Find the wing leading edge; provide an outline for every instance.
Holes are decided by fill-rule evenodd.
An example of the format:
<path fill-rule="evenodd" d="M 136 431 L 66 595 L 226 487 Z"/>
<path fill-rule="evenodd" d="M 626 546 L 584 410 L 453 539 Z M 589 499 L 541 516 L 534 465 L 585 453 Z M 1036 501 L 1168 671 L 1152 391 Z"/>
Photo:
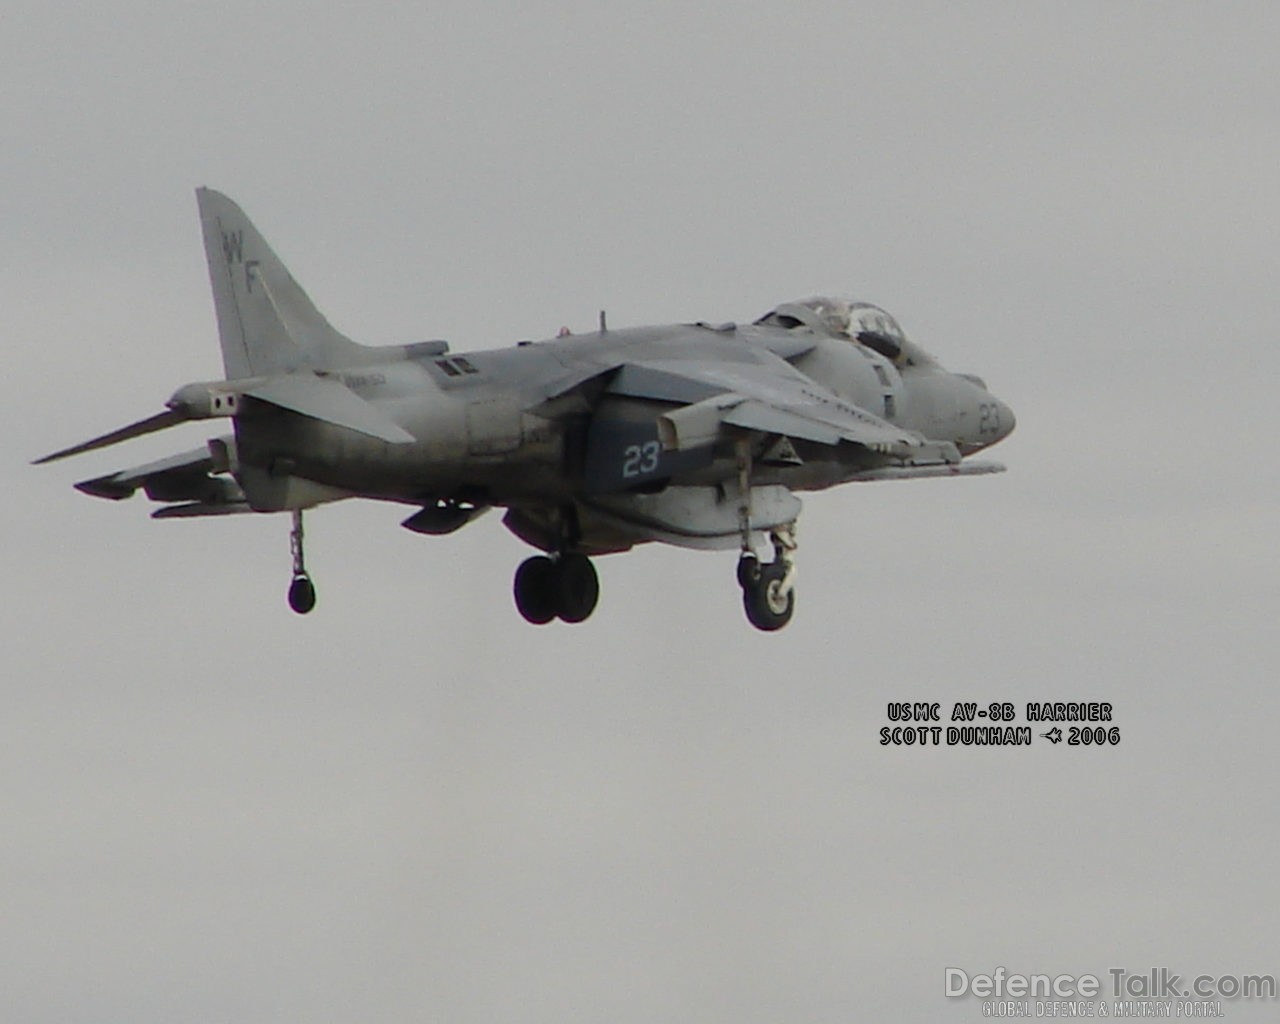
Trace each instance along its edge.
<path fill-rule="evenodd" d="M 683 404 L 660 418 L 659 435 L 665 449 L 679 451 L 715 442 L 723 425 L 834 445 L 847 441 L 913 464 L 943 464 L 960 462 L 959 451 L 949 442 L 932 442 L 916 432 L 903 429 L 843 399 L 805 377 L 780 358 L 770 355 L 760 362 L 727 364 L 707 361 L 667 360 L 625 365 L 607 389 L 614 394 Z"/>

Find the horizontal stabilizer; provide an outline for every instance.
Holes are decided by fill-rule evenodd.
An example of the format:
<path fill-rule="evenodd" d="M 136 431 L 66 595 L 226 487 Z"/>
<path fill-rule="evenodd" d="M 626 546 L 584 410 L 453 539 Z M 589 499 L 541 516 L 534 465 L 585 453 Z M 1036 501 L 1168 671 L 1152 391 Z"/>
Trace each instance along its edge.
<path fill-rule="evenodd" d="M 222 474 L 226 467 L 216 463 L 209 448 L 205 447 L 151 462 L 144 465 L 78 483 L 75 488 L 88 495 L 114 500 L 124 500 L 134 495 L 141 487 L 151 500 L 162 502 L 192 502 L 224 511 L 235 510 L 230 507 L 244 503 L 244 495 L 235 480 Z"/>
<path fill-rule="evenodd" d="M 270 378 L 244 392 L 249 397 L 394 444 L 413 443 L 416 438 L 371 404 L 358 396 L 338 380 L 304 372 Z"/>
<path fill-rule="evenodd" d="M 169 410 L 147 418 L 93 439 L 35 460 L 32 465 L 41 465 L 76 455 L 106 447 L 164 429 L 185 421 L 189 418 L 181 412 Z"/>
<path fill-rule="evenodd" d="M 193 450 L 101 477 L 77 483 L 75 487 L 83 493 L 114 500 L 121 500 L 130 497 L 151 478 L 196 475 L 203 476 L 214 470 L 214 463 L 207 446 Z"/>

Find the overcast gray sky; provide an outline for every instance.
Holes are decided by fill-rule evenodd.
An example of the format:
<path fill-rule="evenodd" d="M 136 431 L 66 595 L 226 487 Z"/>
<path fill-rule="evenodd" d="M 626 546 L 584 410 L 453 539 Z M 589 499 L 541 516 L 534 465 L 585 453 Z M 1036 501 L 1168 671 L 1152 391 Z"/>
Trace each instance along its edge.
<path fill-rule="evenodd" d="M 522 4 L 7 3 L 0 35 L 0 321 L 9 351 L 3 417 L 4 711 L 0 722 L 0 1016 L 24 1022 L 979 1020 L 978 1001 L 943 999 L 943 971 L 1280 973 L 1277 693 L 1276 411 L 1280 9 L 1266 3 L 862 4 Z M 307 620 L 287 611 L 287 518 L 155 523 L 140 499 L 119 506 L 78 496 L 71 483 L 201 443 L 198 424 L 47 468 L 28 459 L 157 411 L 177 385 L 221 372 L 192 189 L 205 183 L 237 198 L 339 329 L 373 345 L 445 337 L 460 351 L 590 327 L 603 306 L 613 324 L 754 318 L 778 302 L 825 291 L 881 303 L 952 369 L 981 373 L 1020 418 L 999 477 L 848 487 L 805 498 L 797 619 L 780 635 L 757 635 L 742 618 L 732 556 L 653 548 L 599 561 L 603 601 L 587 625 L 536 629 L 518 619 L 508 589 L 523 548 L 492 516 L 447 539 L 408 534 L 400 507 L 345 503 L 310 515 L 307 548 L 321 603 Z M 889 700 L 1110 700 L 1123 738 L 1118 748 L 896 749 L 878 745 Z M 1272 1003 L 1229 1005 L 1229 1020 L 1275 1020 Z"/>

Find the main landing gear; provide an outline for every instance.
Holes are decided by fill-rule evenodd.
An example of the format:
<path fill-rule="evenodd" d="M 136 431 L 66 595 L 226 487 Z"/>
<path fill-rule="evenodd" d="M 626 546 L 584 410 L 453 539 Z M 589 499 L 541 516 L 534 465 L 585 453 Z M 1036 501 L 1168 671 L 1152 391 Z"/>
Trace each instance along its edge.
<path fill-rule="evenodd" d="M 316 601 L 316 593 L 315 588 L 305 568 L 303 544 L 303 523 L 301 510 L 294 510 L 292 514 L 292 529 L 290 535 L 290 546 L 293 563 L 293 575 L 288 591 L 288 602 L 291 609 L 298 614 L 306 614 L 314 608 Z"/>
<path fill-rule="evenodd" d="M 599 594 L 598 576 L 590 558 L 578 552 L 569 551 L 550 556 L 538 555 L 528 558 L 518 568 L 514 577 L 513 590 L 516 605 L 522 616 L 530 623 L 542 625 L 557 617 L 568 624 L 586 621 L 595 609 Z"/>

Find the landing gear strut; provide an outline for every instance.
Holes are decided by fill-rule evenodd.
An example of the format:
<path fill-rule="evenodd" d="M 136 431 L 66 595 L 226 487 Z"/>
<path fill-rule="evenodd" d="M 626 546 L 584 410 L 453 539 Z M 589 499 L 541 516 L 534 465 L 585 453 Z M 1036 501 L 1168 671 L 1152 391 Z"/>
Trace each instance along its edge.
<path fill-rule="evenodd" d="M 305 568 L 303 541 L 303 522 L 301 510 L 294 510 L 292 514 L 292 527 L 290 535 L 290 547 L 293 564 L 293 575 L 288 591 L 288 603 L 292 610 L 299 614 L 306 614 L 314 608 L 316 601 L 316 593 L 315 588 Z"/>
<path fill-rule="evenodd" d="M 770 532 L 774 550 L 774 560 L 766 564 L 760 564 L 751 547 L 751 482 L 752 458 L 750 446 L 745 438 L 736 443 L 736 452 L 740 501 L 738 513 L 742 552 L 737 567 L 737 580 L 742 590 L 744 609 L 751 624 L 762 631 L 777 631 L 791 620 L 795 604 L 795 553 L 797 548 L 796 523 L 792 522 L 775 527 Z"/>
<path fill-rule="evenodd" d="M 569 551 L 553 556 L 537 555 L 525 560 L 518 568 L 514 578 L 513 591 L 516 605 L 522 616 L 531 623 L 542 625 L 557 617 L 567 623 L 583 622 L 592 614 L 598 601 L 599 585 L 595 568 L 588 557 L 578 552 Z"/>

